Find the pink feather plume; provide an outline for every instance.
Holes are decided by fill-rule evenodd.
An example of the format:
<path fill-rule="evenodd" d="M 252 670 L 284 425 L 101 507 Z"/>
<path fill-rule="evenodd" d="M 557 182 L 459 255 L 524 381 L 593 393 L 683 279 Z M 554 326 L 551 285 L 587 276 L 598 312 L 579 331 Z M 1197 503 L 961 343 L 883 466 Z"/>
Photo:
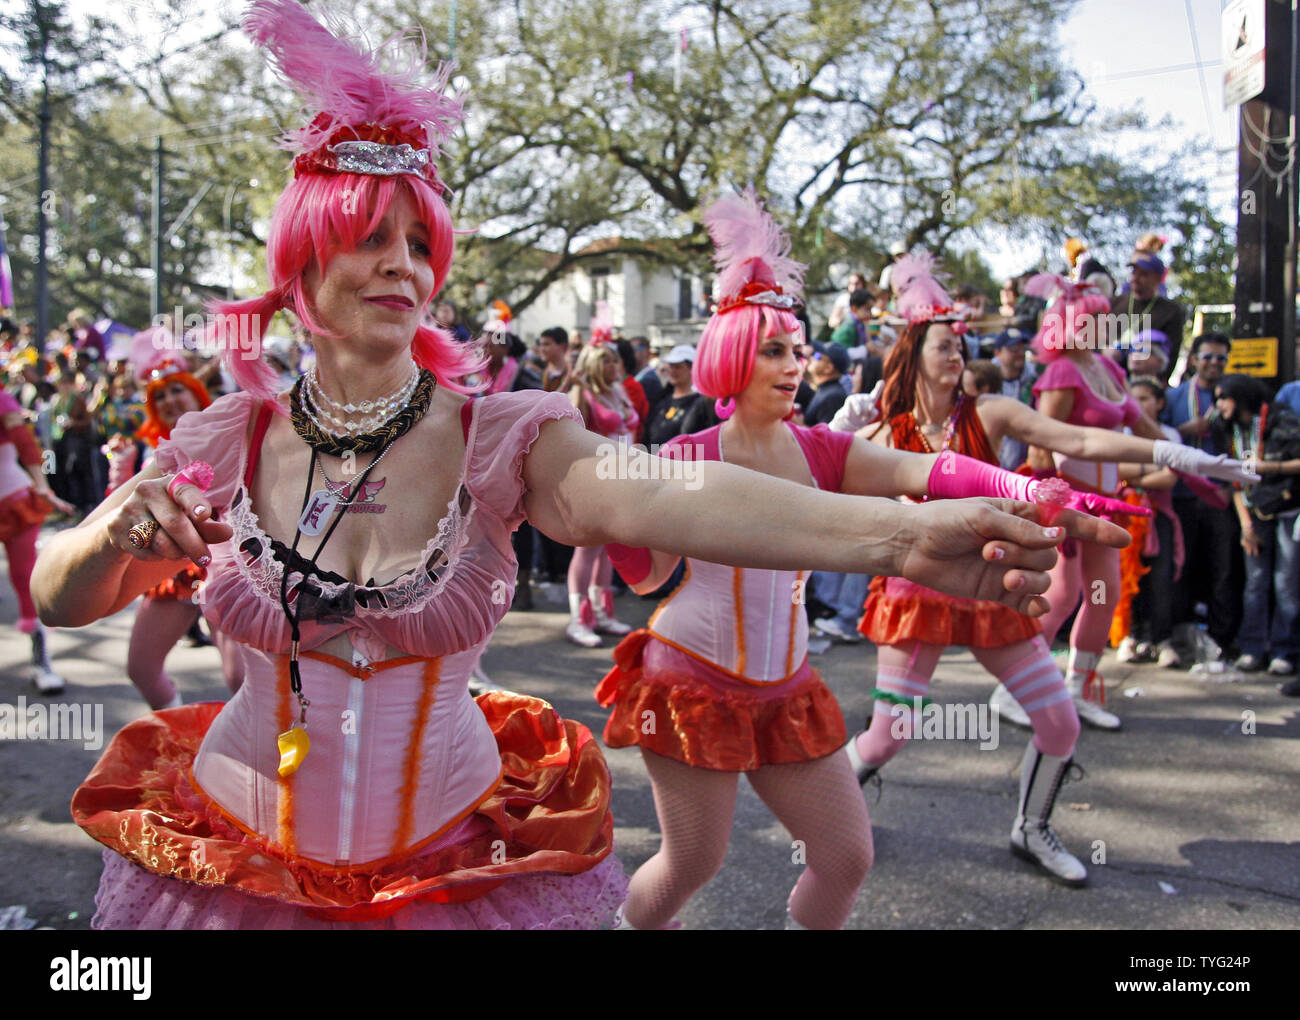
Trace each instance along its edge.
<path fill-rule="evenodd" d="M 715 245 L 714 261 L 720 271 L 715 292 L 720 299 L 739 295 L 744 286 L 754 280 L 773 283 L 785 294 L 797 296 L 801 293 L 806 266 L 790 257 L 791 245 L 787 234 L 764 209 L 754 190 L 749 187 L 742 195 L 726 194 L 715 201 L 703 214 L 703 221 Z"/>
<path fill-rule="evenodd" d="M 398 52 L 401 35 L 370 52 L 341 39 L 318 22 L 297 0 L 256 0 L 243 18 L 243 31 L 269 52 L 273 65 L 306 102 L 311 115 L 324 114 L 326 122 L 313 122 L 283 137 L 282 147 L 299 154 L 316 150 L 341 126 L 375 123 L 409 134 L 426 135 L 433 156 L 463 118 L 460 101 L 443 95 L 451 69 L 443 64 L 430 76 L 425 67 L 426 52 L 422 35 L 413 36 L 415 45 L 408 48 L 405 68 L 382 69 L 378 54 Z"/>
<path fill-rule="evenodd" d="M 590 332 L 590 341 L 592 345 L 598 346 L 610 341 L 612 337 L 613 318 L 608 303 L 604 300 L 596 302 L 596 309 L 589 326 Z"/>
<path fill-rule="evenodd" d="M 1054 314 L 1059 314 L 1067 304 L 1074 306 L 1078 312 L 1091 314 L 1110 310 L 1110 302 L 1091 283 L 1085 282 L 1076 283 L 1059 274 L 1039 273 L 1030 278 L 1023 286 L 1023 293 L 1052 303 L 1050 311 Z"/>
<path fill-rule="evenodd" d="M 953 306 L 952 299 L 936 277 L 937 261 L 928 251 L 915 254 L 906 254 L 898 258 L 891 272 L 891 285 L 898 295 L 897 302 L 898 312 L 910 322 L 925 321 L 935 318 L 937 314 L 950 312 Z"/>

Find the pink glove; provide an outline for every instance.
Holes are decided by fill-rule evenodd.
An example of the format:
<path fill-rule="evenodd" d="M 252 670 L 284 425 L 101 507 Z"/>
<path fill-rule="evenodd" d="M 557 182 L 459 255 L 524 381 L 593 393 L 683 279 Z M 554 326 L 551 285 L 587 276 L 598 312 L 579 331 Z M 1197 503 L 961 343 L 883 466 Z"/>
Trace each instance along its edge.
<path fill-rule="evenodd" d="M 1122 513 L 1149 516 L 1149 511 L 1121 501 L 1091 493 L 1074 491 L 1059 478 L 1037 479 L 1012 473 L 993 465 L 945 450 L 937 459 L 928 480 L 929 498 L 949 498 L 984 497 L 1007 498 L 1036 503 L 1044 509 L 1045 522 L 1049 527 L 1064 507 L 1099 516 Z"/>
<path fill-rule="evenodd" d="M 1070 490 L 1070 496 L 1065 506 L 1072 509 L 1095 516 L 1110 518 L 1120 514 L 1151 517 L 1151 510 L 1147 508 L 1097 494 Z M 1051 525 L 1050 519 L 1047 524 Z"/>
<path fill-rule="evenodd" d="M 1182 471 L 1175 470 L 1175 472 L 1187 487 L 1203 502 L 1216 509 L 1224 509 L 1229 505 L 1230 499 L 1228 491 L 1199 475 L 1188 474 Z"/>
<path fill-rule="evenodd" d="M 652 568 L 651 551 L 645 548 L 631 547 L 617 543 L 608 543 L 605 547 L 613 566 L 628 585 L 636 585 L 649 576 Z"/>
<path fill-rule="evenodd" d="M 1034 503 L 1033 489 L 1035 479 L 1003 470 L 999 467 L 949 451 L 944 451 L 938 457 L 929 476 L 927 487 L 929 497 L 933 499 L 979 497 L 1009 498 Z"/>

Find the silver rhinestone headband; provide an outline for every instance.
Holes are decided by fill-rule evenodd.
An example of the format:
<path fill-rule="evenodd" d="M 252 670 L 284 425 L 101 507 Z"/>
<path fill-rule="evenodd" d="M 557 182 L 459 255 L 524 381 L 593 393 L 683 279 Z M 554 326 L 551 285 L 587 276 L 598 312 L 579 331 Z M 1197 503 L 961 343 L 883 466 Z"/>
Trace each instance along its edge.
<path fill-rule="evenodd" d="M 429 149 L 414 149 L 410 144 L 390 145 L 369 141 L 343 141 L 329 147 L 334 156 L 335 169 L 342 172 L 384 176 L 407 174 L 423 177 L 431 159 Z"/>

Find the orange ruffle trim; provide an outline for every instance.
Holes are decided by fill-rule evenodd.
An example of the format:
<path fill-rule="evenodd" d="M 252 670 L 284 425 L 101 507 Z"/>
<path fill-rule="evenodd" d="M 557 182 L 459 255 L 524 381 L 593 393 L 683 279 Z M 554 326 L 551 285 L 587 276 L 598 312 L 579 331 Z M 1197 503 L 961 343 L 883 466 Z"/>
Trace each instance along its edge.
<path fill-rule="evenodd" d="M 500 747 L 504 776 L 495 791 L 469 816 L 481 823 L 471 838 L 422 855 L 416 847 L 408 856 L 353 868 L 333 867 L 286 855 L 269 841 L 238 831 L 190 780 L 190 767 L 206 732 L 223 704 L 201 703 L 155 713 L 127 725 L 114 739 L 71 803 L 74 820 L 96 840 L 153 873 L 206 886 L 227 886 L 248 894 L 304 907 L 311 916 L 330 921 L 369 921 L 387 917 L 413 900 L 447 903 L 465 902 L 489 893 L 511 877 L 532 873 L 577 874 L 595 867 L 613 848 L 613 821 L 610 809 L 610 776 L 599 746 L 585 726 L 560 717 L 548 703 L 513 693 L 492 692 L 477 698 Z"/>
<path fill-rule="evenodd" d="M 609 747 L 638 746 L 689 765 L 723 771 L 749 771 L 764 765 L 811 761 L 839 751 L 848 739 L 840 706 L 815 670 L 808 669 L 806 677 L 784 682 L 790 686 L 788 696 L 760 699 L 742 689 L 742 683 L 716 671 L 718 683 L 712 683 L 696 674 L 667 669 L 647 670 L 642 659 L 652 633 L 640 628 L 623 639 L 614 651 L 615 666 L 596 687 L 596 701 L 614 709 L 603 733 Z M 709 668 L 701 662 L 698 669 L 703 672 Z"/>
<path fill-rule="evenodd" d="M 145 593 L 146 597 L 154 599 L 172 599 L 186 601 L 191 601 L 198 586 L 206 577 L 206 569 L 190 564 L 175 575 L 150 589 Z"/>
<path fill-rule="evenodd" d="M 53 508 L 52 504 L 37 492 L 35 488 L 25 488 L 0 500 L 0 541 L 6 541 L 35 525 L 41 525 Z"/>
<path fill-rule="evenodd" d="M 893 645 L 916 641 L 947 647 L 956 646 L 987 648 L 1000 647 L 1032 638 L 1041 633 L 1041 626 L 1037 621 L 1010 608 L 993 602 L 955 598 L 915 585 L 909 585 L 910 593 L 905 595 L 891 595 L 887 593 L 888 578 L 878 577 L 872 580 L 858 630 L 876 645 Z"/>

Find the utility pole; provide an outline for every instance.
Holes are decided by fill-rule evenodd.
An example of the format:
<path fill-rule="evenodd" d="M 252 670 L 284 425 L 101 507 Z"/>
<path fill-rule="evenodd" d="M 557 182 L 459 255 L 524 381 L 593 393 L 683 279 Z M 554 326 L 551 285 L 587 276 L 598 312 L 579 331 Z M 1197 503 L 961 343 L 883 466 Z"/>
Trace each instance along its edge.
<path fill-rule="evenodd" d="M 1279 384 L 1296 378 L 1296 305 L 1297 276 L 1296 43 L 1297 21 L 1296 0 L 1264 0 L 1265 57 L 1264 91 L 1239 107 L 1239 189 L 1234 338 L 1277 338 L 1276 374 L 1269 381 Z M 1261 359 L 1260 367 L 1252 373 L 1270 379 Z"/>
<path fill-rule="evenodd" d="M 162 312 L 164 269 L 163 255 L 164 241 L 163 216 L 163 191 L 164 155 L 163 140 L 161 136 L 157 136 L 155 146 L 152 222 L 153 255 L 152 259 L 153 279 L 153 290 L 151 304 L 151 315 L 155 323 Z"/>
<path fill-rule="evenodd" d="M 42 349 L 49 331 L 48 312 L 47 207 L 50 196 L 48 184 L 48 157 L 50 113 L 48 80 L 49 68 L 48 54 L 49 32 L 48 12 L 41 0 L 35 0 L 33 5 L 40 39 L 40 53 L 42 76 L 42 94 L 39 118 L 38 181 L 37 202 L 37 234 L 38 238 L 36 286 L 36 324 L 35 337 L 38 347 Z"/>

